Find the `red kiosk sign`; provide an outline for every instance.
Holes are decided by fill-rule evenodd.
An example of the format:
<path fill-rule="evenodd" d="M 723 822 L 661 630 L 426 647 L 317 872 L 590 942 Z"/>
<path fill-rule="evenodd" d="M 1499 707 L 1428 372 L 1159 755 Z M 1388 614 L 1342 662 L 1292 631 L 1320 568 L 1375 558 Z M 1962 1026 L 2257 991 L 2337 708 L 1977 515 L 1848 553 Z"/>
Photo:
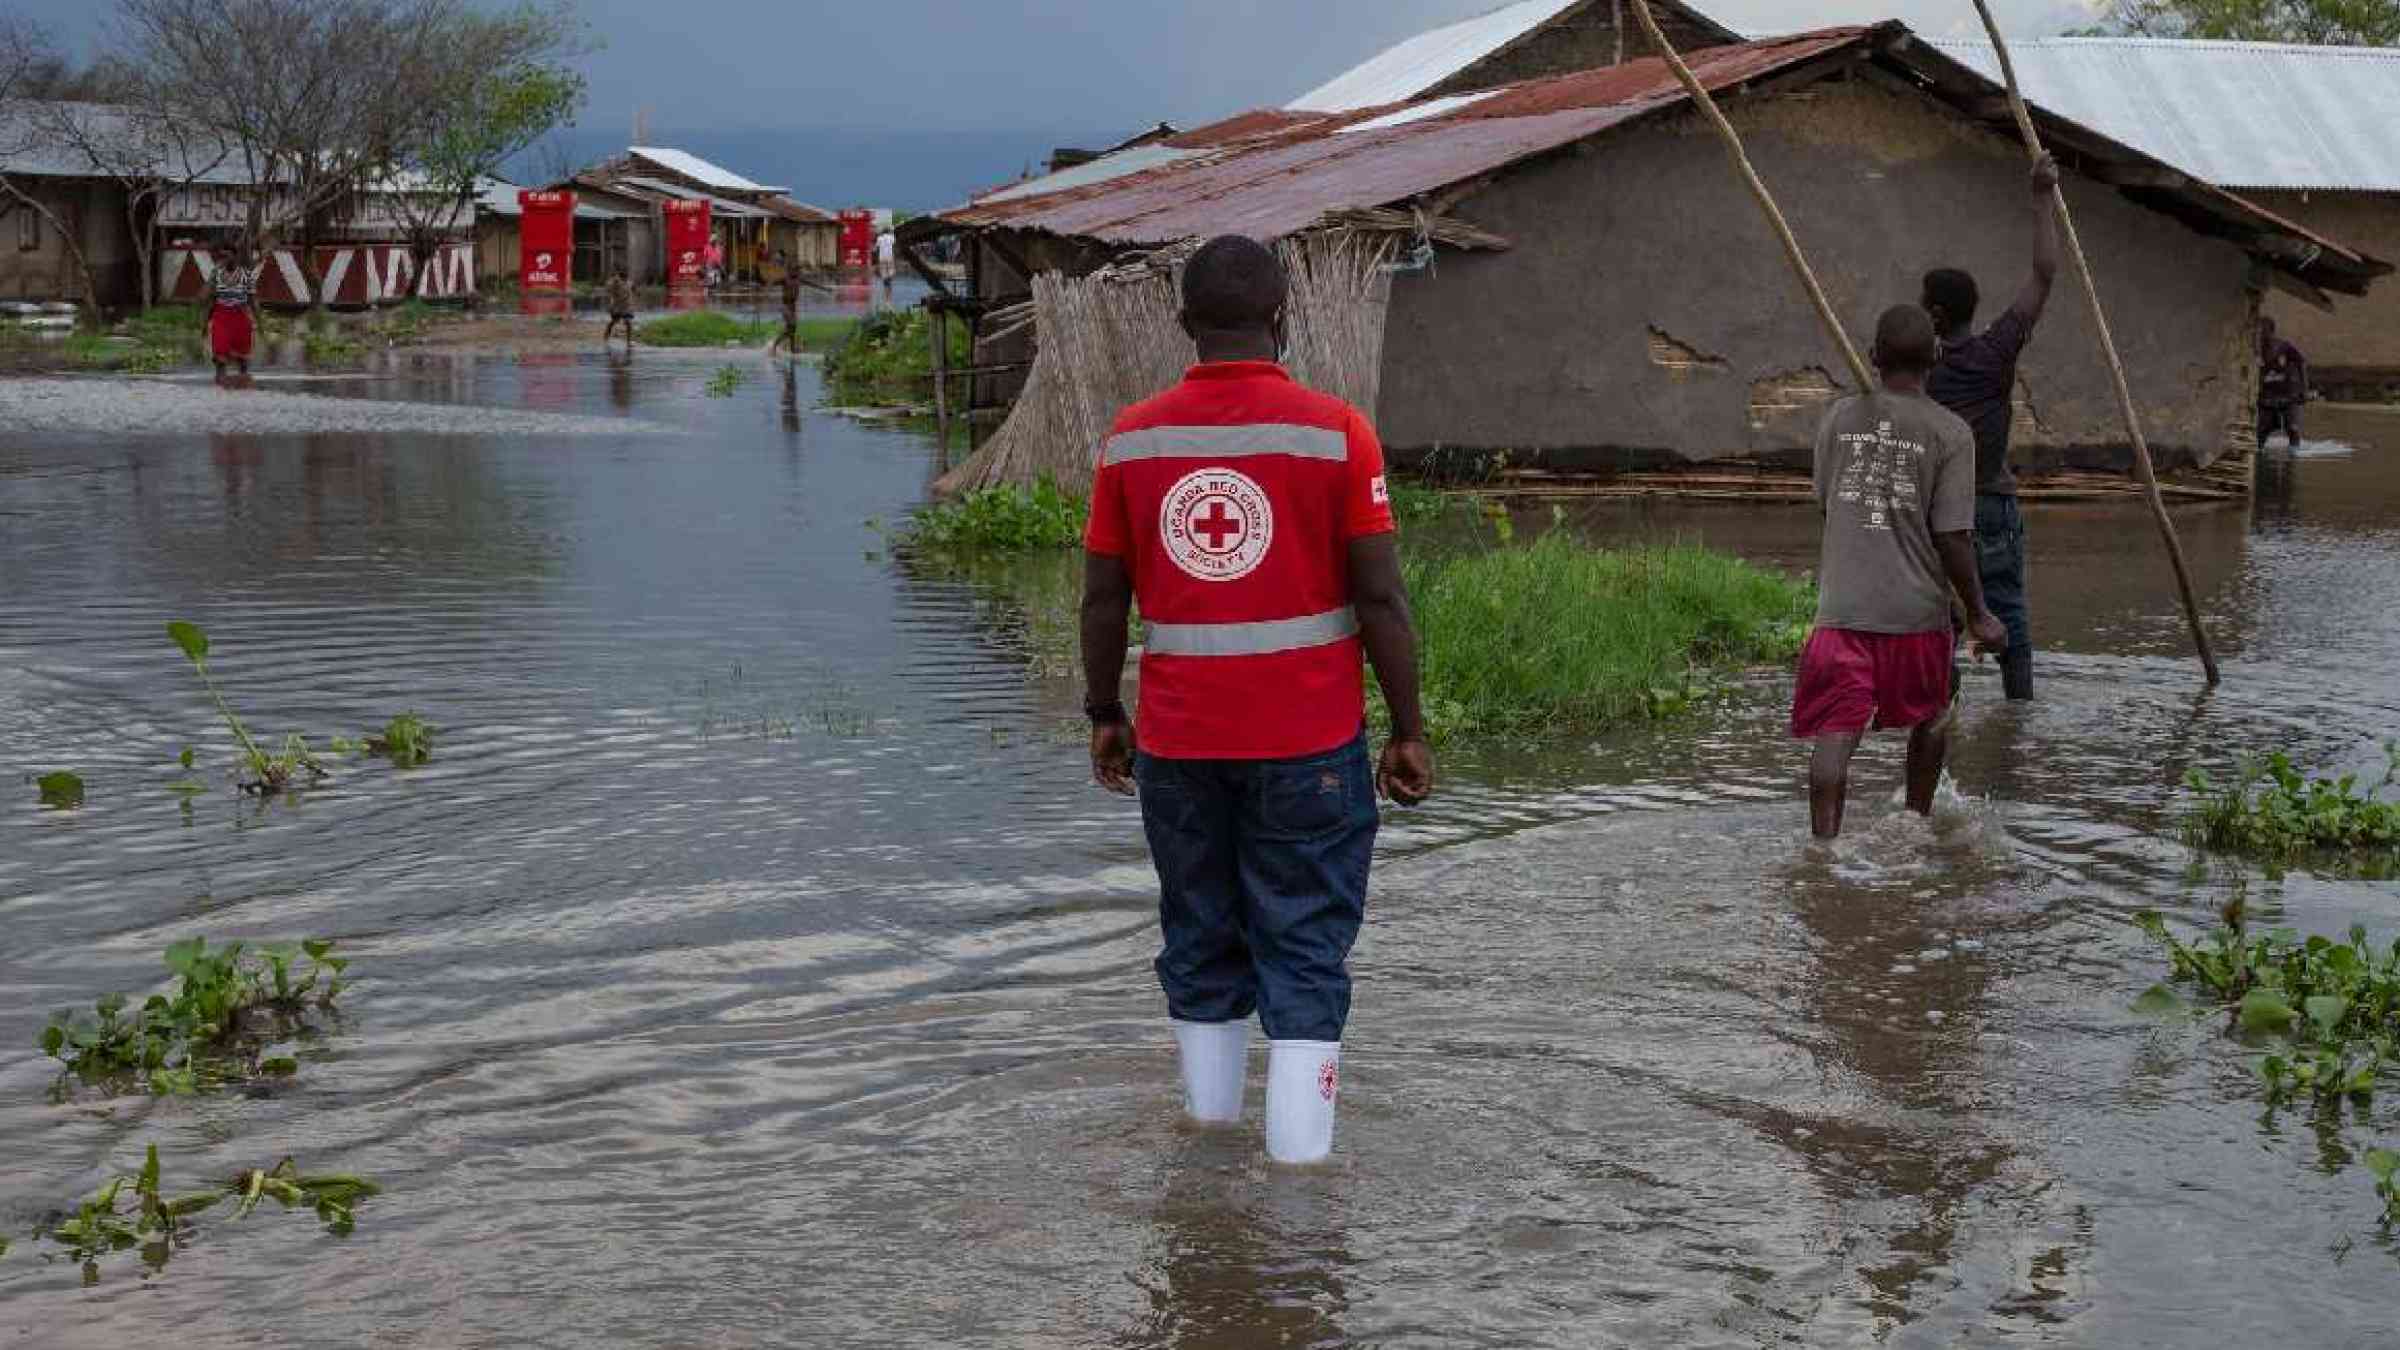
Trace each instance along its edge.
<path fill-rule="evenodd" d="M 576 195 L 570 191 L 518 191 L 521 214 L 520 288 L 524 291 L 548 290 L 565 291 L 571 287 Z"/>
<path fill-rule="evenodd" d="M 667 279 L 670 287 L 704 285 L 706 269 L 706 255 L 711 239 L 710 202 L 677 200 L 663 203 L 667 254 Z"/>

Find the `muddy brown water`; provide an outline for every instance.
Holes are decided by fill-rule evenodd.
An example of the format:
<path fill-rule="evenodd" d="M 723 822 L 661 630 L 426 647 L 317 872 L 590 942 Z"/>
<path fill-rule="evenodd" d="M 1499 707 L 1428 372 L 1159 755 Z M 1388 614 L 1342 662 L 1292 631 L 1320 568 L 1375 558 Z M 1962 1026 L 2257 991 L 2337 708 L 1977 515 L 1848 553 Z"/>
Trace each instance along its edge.
<path fill-rule="evenodd" d="M 2314 431 L 2355 450 L 2273 462 L 2256 506 L 2180 512 L 2229 681 L 2202 698 L 2147 519 L 2129 504 L 2033 509 L 2043 701 L 2004 708 L 1988 669 L 1971 683 L 1954 804 L 1933 829 L 1895 815 L 1896 744 L 1869 753 L 1851 841 L 1812 853 L 1775 676 L 1680 726 L 1450 755 L 1448 793 L 1388 826 L 1364 942 L 1336 1164 L 1306 1173 L 1268 1170 L 1250 1132 L 1186 1131 L 1153 981 L 1152 886 L 1133 808 L 1086 787 L 1065 649 L 1072 562 L 963 580 L 911 575 L 870 528 L 919 499 L 934 467 L 925 437 L 819 415 L 813 373 L 758 374 L 728 400 L 700 396 L 717 357 L 636 358 L 416 359 L 317 391 L 623 413 L 693 433 L 566 442 L 388 437 L 0 441 L 0 1235 L 0 1344 L 32 1346 L 1545 1346 L 2394 1344 L 2400 1261 L 2354 1153 L 2400 1136 L 2392 1103 L 2359 1122 L 2261 1110 L 2245 1050 L 2212 1021 L 2150 1021 L 2127 1010 L 2164 964 L 2126 919 L 2143 906 L 2198 919 L 2240 886 L 2258 915 L 2315 930 L 2400 927 L 2392 886 L 2195 864 L 2173 828 L 2184 770 L 2283 745 L 2314 768 L 2371 768 L 2400 722 L 2400 416 L 2324 413 Z M 186 934 L 339 937 L 360 981 L 292 1082 L 198 1099 L 49 1098 L 50 1068 L 30 1047 L 50 1010 L 160 981 L 159 950 Z M 296 1214 L 213 1222 L 155 1276 L 125 1254 L 93 1283 L 23 1238 L 153 1141 L 175 1184 L 289 1156 L 384 1182 L 347 1240 Z M 410 708 L 441 728 L 430 766 L 343 762 L 329 786 L 264 806 L 231 791 L 229 743 L 161 627 L 180 615 L 210 630 L 223 683 L 260 733 L 352 734 Z M 1581 522 L 1610 537 L 1687 537 L 1805 566 L 1813 524 L 1789 509 L 1594 507 Z M 66 766 L 90 782 L 80 812 L 40 812 L 23 776 Z M 211 790 L 187 803 L 169 789 L 182 745 L 198 744 Z"/>

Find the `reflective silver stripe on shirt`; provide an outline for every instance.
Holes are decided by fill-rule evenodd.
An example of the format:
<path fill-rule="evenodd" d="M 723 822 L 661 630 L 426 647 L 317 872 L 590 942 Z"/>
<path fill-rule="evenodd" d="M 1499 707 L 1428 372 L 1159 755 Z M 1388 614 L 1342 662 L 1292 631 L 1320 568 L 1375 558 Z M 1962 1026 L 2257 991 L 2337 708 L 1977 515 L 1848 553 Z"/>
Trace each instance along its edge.
<path fill-rule="evenodd" d="M 1275 454 L 1340 462 L 1348 458 L 1347 436 L 1342 430 L 1284 424 L 1249 424 L 1226 426 L 1184 426 L 1158 427 L 1122 433 L 1107 439 L 1102 462 L 1114 465 L 1136 460 L 1167 458 L 1223 459 Z"/>
<path fill-rule="evenodd" d="M 1354 609 L 1345 607 L 1317 614 L 1275 621 L 1202 624 L 1148 624 L 1145 650 L 1148 654 L 1205 657 L 1261 655 L 1328 645 L 1351 638 L 1360 631 Z"/>

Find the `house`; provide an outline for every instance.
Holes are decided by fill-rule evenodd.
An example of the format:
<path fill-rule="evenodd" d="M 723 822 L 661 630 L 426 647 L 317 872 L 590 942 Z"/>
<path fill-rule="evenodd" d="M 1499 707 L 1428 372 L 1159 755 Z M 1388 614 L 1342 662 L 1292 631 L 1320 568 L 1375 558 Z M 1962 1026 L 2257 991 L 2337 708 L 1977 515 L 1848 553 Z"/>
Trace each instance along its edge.
<path fill-rule="evenodd" d="M 1520 0 L 1483 15 L 1409 37 L 1285 105 L 1295 111 L 1344 112 L 1425 98 L 1476 92 L 1530 79 L 1589 69 L 1655 54 L 1637 19 L 1628 13 L 1624 0 Z M 1653 0 L 1651 7 L 1663 33 L 1679 52 L 1741 42 L 1741 35 L 1677 0 Z"/>
<path fill-rule="evenodd" d="M 142 259 L 146 251 L 154 263 L 155 296 L 163 300 L 195 300 L 206 294 L 214 274 L 214 254 L 239 236 L 257 212 L 272 222 L 285 215 L 283 189 L 251 181 L 238 156 L 224 150 L 203 151 L 213 137 L 145 130 L 131 111 L 105 104 L 25 104 L 0 115 L 0 176 L 47 209 L 50 220 L 11 193 L 0 193 L 0 295 L 86 300 L 114 308 L 140 303 Z M 407 217 L 439 213 L 440 198 L 417 183 L 393 178 L 354 192 L 315 215 L 306 268 L 291 231 L 269 239 L 258 296 L 264 304 L 363 306 L 393 301 L 409 294 L 418 267 L 408 244 Z M 420 294 L 432 297 L 465 295 L 475 284 L 470 212 L 462 210 L 429 261 Z M 89 295 L 59 226 L 72 233 L 92 271 L 94 295 Z M 50 118 L 72 118 L 76 141 L 62 139 Z"/>
<path fill-rule="evenodd" d="M 2279 216 L 2384 257 L 2400 257 L 2400 66 L 2400 50 L 2256 43 L 2115 38 L 2064 38 L 2011 44 L 2010 51 L 2027 97 L 2201 180 L 2234 191 Z M 2310 357 L 2318 385 L 2336 397 L 2400 400 L 2400 287 L 2362 301 L 2328 308 L 2288 291 L 2270 295 L 2266 312 Z M 1937 43 L 1945 53 L 1995 79 L 1999 68 L 1987 44 Z"/>
<path fill-rule="evenodd" d="M 43 133 L 32 105 L 20 105 L 0 114 L 0 175 L 12 190 L 0 190 L 0 299 L 74 301 L 115 309 L 140 302 L 140 268 L 124 186 L 84 155 Z M 86 104 L 70 110 L 86 120 L 112 117 L 113 110 Z M 84 265 L 90 268 L 92 294 L 87 294 Z"/>
<path fill-rule="evenodd" d="M 1014 271 L 1083 274 L 1133 252 L 1230 231 L 1270 240 L 1328 228 L 1399 231 L 1402 258 L 1385 323 L 1377 422 L 1400 462 L 1443 456 L 1581 471 L 1665 467 L 1727 457 L 1805 463 L 1822 408 L 1849 379 L 1797 287 L 1774 236 L 1665 63 L 1655 57 L 1483 91 L 1338 112 L 1257 111 L 974 200 L 904 229 L 907 242 L 962 232 L 1015 260 Z M 2001 297 L 2026 274 L 2031 214 L 2024 155 L 1993 83 L 1892 22 L 1702 49 L 1690 63 L 1744 133 L 1759 172 L 1778 197 L 1847 327 L 1864 334 L 1885 305 L 1913 298 L 1927 266 L 1967 266 Z M 2391 266 L 2161 164 L 2159 160 L 2045 111 L 2036 117 L 2069 173 L 2067 192 L 2111 308 L 2151 445 L 2165 465 L 2201 465 L 2254 448 L 2255 323 L 2269 286 L 2356 297 Z M 2124 466 L 2130 451 L 2087 316 L 2060 302 L 2021 370 L 2016 452 L 2027 468 Z"/>
<path fill-rule="evenodd" d="M 683 150 L 661 147 L 630 147 L 624 153 L 585 169 L 560 186 L 583 191 L 607 191 L 621 199 L 646 203 L 655 217 L 659 203 L 676 200 L 709 202 L 711 226 L 732 275 L 770 280 L 781 278 L 776 258 L 787 258 L 804 270 L 826 270 L 839 265 L 840 224 L 836 215 L 792 199 L 785 188 L 764 185 Z M 648 266 L 664 273 L 663 230 Z"/>

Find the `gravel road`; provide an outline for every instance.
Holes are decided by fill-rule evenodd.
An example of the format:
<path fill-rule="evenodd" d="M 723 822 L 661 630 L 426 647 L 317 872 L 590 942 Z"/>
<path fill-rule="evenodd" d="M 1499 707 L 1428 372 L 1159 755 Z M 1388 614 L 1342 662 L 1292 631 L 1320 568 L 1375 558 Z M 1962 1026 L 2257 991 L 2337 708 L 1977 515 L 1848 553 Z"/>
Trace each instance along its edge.
<path fill-rule="evenodd" d="M 448 435 L 633 435 L 675 432 L 674 428 L 639 420 L 428 403 L 369 400 L 280 392 L 265 388 L 229 392 L 206 383 L 110 378 L 0 378 L 0 427 L 8 430 L 132 434 L 246 433 L 255 434 L 385 433 Z"/>

